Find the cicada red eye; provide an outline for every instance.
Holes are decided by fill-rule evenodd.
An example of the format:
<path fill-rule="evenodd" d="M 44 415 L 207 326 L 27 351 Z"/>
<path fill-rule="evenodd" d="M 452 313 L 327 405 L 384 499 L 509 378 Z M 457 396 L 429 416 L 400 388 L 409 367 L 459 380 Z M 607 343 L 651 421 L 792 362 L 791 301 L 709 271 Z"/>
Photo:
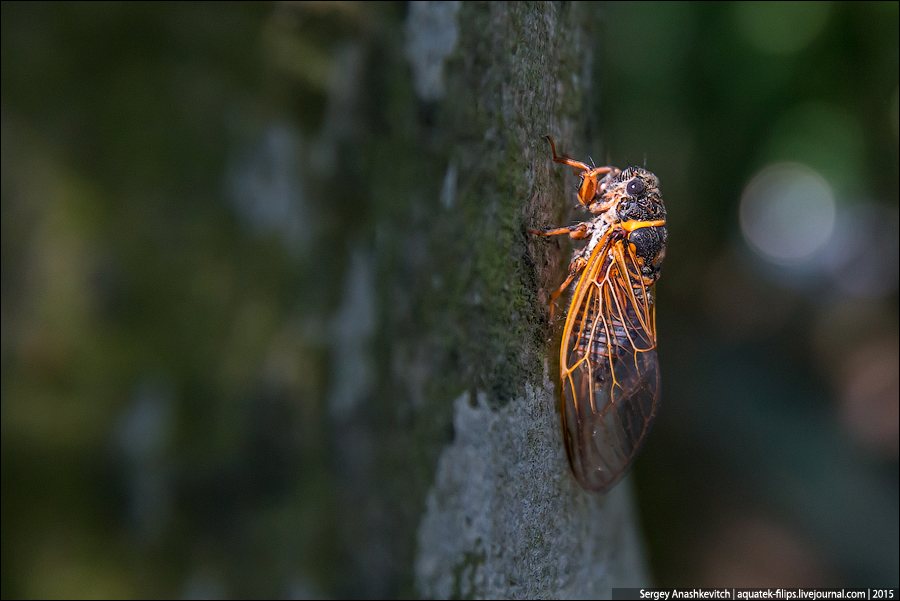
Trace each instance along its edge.
<path fill-rule="evenodd" d="M 612 167 L 594 168 L 567 158 L 556 157 L 554 148 L 554 160 L 584 170 L 583 177 L 597 177 L 599 196 L 578 199 L 596 215 L 592 220 L 569 227 L 531 232 L 541 236 L 567 233 L 575 239 L 588 239 L 588 245 L 575 253 L 568 278 L 551 298 L 551 302 L 578 276 L 569 306 L 560 349 L 560 397 L 563 432 L 569 464 L 579 484 L 587 490 L 605 492 L 625 475 L 644 442 L 657 412 L 660 392 L 660 376 L 656 347 L 655 305 L 654 284 L 658 278 L 666 244 L 665 211 L 655 175 L 635 166 L 624 171 Z"/>

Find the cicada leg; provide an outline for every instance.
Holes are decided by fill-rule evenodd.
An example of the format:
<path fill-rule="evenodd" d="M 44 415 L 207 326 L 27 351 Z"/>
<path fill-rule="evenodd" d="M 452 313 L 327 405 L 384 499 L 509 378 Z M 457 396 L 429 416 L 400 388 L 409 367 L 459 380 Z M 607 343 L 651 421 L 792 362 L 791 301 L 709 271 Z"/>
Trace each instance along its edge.
<path fill-rule="evenodd" d="M 527 232 L 534 235 L 543 236 L 549 236 L 567 234 L 573 239 L 583 239 L 588 237 L 588 223 L 580 223 L 570 226 L 545 230 L 536 230 L 528 229 Z"/>
<path fill-rule="evenodd" d="M 589 237 L 587 223 L 581 223 L 570 226 L 541 231 L 542 230 L 527 230 L 530 234 L 541 236 L 549 236 L 567 234 L 573 239 L 580 240 Z M 562 284 L 550 297 L 550 316 L 552 319 L 554 313 L 555 301 L 559 296 L 583 270 L 588 261 L 581 257 L 575 257 L 571 262 L 569 268 L 569 274 L 566 280 Z"/>
<path fill-rule="evenodd" d="M 579 202 L 593 213 L 602 213 L 609 209 L 614 203 L 614 198 L 603 201 L 598 200 L 602 196 L 611 180 L 622 171 L 618 168 L 610 166 L 597 167 L 572 159 L 566 155 L 558 156 L 555 149 L 555 144 L 550 136 L 546 136 L 550 144 L 554 162 L 571 166 L 575 175 L 580 175 L 582 180 L 579 186 L 577 195 Z"/>
<path fill-rule="evenodd" d="M 554 162 L 568 165 L 573 167 L 573 173 L 580 176 L 580 172 L 588 172 L 592 170 L 592 167 L 583 162 L 577 161 L 566 155 L 559 156 L 556 154 L 555 145 L 552 138 L 548 135 L 546 138 L 550 144 Z"/>
<path fill-rule="evenodd" d="M 555 305 L 555 301 L 559 296 L 583 270 L 587 264 L 587 260 L 582 257 L 576 257 L 571 261 L 569 268 L 569 275 L 559 288 L 550 296 L 550 316 L 552 319 Z"/>

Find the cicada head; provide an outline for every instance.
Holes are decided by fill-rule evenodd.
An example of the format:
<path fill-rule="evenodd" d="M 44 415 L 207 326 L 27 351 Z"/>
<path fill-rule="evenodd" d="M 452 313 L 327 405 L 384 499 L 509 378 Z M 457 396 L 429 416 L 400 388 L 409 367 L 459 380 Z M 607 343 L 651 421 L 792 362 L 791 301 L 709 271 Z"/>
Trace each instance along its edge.
<path fill-rule="evenodd" d="M 602 200 L 610 205 L 617 219 L 621 221 L 650 221 L 665 220 L 666 213 L 659 187 L 659 179 L 652 173 L 635 165 L 617 174 L 607 185 Z"/>

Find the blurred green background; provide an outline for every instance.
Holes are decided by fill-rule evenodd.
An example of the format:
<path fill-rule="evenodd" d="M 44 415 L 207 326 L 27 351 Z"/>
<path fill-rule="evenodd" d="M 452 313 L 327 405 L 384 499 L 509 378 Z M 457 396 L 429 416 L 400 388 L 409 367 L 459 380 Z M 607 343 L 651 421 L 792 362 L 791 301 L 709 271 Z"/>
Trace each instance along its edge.
<path fill-rule="evenodd" d="M 342 80 L 331 74 L 354 66 L 353 41 L 402 31 L 406 5 L 304 4 L 2 4 L 2 597 L 315 596 L 341 592 L 341 547 L 329 479 L 330 431 L 321 428 L 329 389 L 330 323 L 341 289 L 316 283 L 353 266 L 340 237 L 366 228 L 373 213 L 391 208 L 335 204 L 331 183 L 348 158 L 326 144 Z M 668 211 L 669 247 L 657 294 L 663 393 L 660 418 L 633 474 L 652 575 L 660 585 L 831 586 L 898 587 L 898 189 L 898 3 L 676 3 L 598 4 L 588 149 L 557 140 L 560 151 L 614 165 L 645 164 L 660 177 Z M 407 109 L 385 85 L 386 114 Z"/>
<path fill-rule="evenodd" d="M 660 582 L 718 584 L 740 582 L 867 586 L 898 584 L 898 3 L 619 3 L 608 13 L 601 65 L 600 131 L 615 164 L 645 161 L 661 178 L 668 211 L 669 244 L 663 276 L 658 285 L 659 358 L 663 371 L 663 403 L 656 429 L 635 472 L 651 561 Z"/>

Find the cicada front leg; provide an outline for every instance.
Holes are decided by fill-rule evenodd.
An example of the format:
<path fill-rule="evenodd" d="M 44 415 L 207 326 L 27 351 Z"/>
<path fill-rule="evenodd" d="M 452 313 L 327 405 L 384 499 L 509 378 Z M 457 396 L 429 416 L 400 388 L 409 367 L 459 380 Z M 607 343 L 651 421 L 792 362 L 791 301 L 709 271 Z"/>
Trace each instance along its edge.
<path fill-rule="evenodd" d="M 573 159 L 567 155 L 557 156 L 555 148 L 555 144 L 550 136 L 545 136 L 550 144 L 554 162 L 571 166 L 574 174 L 581 176 L 581 182 L 578 187 L 578 201 L 594 214 L 603 213 L 613 206 L 615 199 L 609 199 L 603 198 L 607 188 L 612 180 L 621 173 L 621 169 L 611 166 L 596 167 Z"/>

